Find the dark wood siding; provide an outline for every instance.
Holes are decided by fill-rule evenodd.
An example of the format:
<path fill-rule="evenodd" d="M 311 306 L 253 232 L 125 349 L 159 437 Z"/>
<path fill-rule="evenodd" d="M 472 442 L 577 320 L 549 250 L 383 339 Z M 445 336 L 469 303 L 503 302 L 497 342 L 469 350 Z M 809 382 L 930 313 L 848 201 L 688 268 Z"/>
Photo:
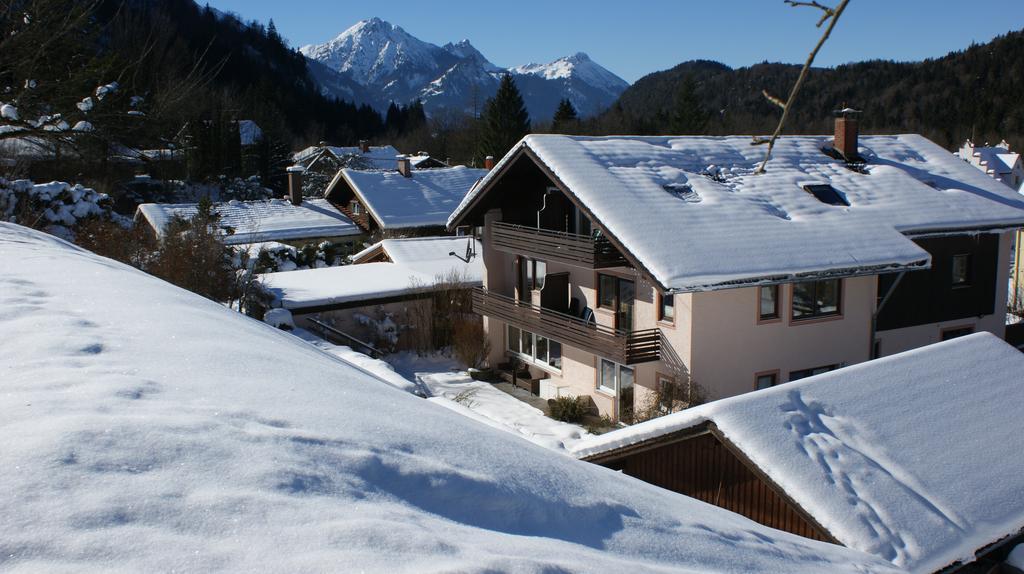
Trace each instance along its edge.
<path fill-rule="evenodd" d="M 829 535 L 807 520 L 792 504 L 777 493 L 773 487 L 759 477 L 712 434 L 704 434 L 650 449 L 627 454 L 622 458 L 602 464 L 644 481 L 715 505 L 745 516 L 767 526 L 816 540 L 834 542 Z"/>
<path fill-rule="evenodd" d="M 999 236 L 994 233 L 972 236 L 968 235 L 914 240 L 917 244 L 930 253 L 933 259 L 931 269 L 906 273 L 878 317 L 878 331 L 974 317 L 991 314 L 995 311 L 995 297 L 999 247 Z M 953 256 L 969 253 L 971 261 L 970 284 L 965 286 L 954 286 L 952 280 Z M 895 281 L 897 273 L 879 276 L 879 295 L 884 295 Z"/>

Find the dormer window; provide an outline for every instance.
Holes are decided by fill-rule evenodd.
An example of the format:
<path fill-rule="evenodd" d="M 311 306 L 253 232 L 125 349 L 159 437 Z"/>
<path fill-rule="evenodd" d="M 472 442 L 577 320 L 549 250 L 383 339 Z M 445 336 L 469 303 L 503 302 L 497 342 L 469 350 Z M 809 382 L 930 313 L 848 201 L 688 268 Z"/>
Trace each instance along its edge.
<path fill-rule="evenodd" d="M 823 203 L 836 206 L 850 206 L 850 204 L 843 194 L 837 190 L 831 185 L 827 184 L 808 184 L 802 186 L 805 191 L 810 194 Z"/>

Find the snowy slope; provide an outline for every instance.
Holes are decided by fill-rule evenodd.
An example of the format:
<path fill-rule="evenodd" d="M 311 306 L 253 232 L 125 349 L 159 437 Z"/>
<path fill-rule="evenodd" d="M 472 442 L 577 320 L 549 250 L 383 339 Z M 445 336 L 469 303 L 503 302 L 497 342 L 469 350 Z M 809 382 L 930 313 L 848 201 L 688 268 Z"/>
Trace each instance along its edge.
<path fill-rule="evenodd" d="M 358 22 L 327 43 L 303 46 L 299 51 L 320 65 L 315 76 L 325 94 L 337 90 L 338 97 L 351 99 L 357 92 L 347 82 L 354 82 L 362 88 L 362 96 L 372 98 L 371 103 L 382 109 L 391 101 L 405 103 L 420 98 L 430 113 L 444 108 L 466 110 L 482 107 L 484 101 L 495 93 L 501 75 L 507 72 L 516 78 L 532 118 L 539 121 L 550 119 L 559 101 L 568 96 L 582 116 L 593 115 L 606 108 L 628 87 L 628 83 L 591 60 L 586 54 L 580 53 L 545 64 L 532 64 L 505 69 L 494 65 L 466 39 L 440 47 L 417 39 L 400 27 L 376 18 Z M 322 68 L 334 71 L 337 77 L 322 73 Z"/>
<path fill-rule="evenodd" d="M 892 572 L 890 564 L 865 554 L 774 531 L 738 516 L 537 447 L 398 390 L 296 338 L 137 271 L 19 226 L 0 222 L 0 341 L 0 390 L 0 569 L 25 572 L 86 571 L 434 572 L 439 571 Z"/>

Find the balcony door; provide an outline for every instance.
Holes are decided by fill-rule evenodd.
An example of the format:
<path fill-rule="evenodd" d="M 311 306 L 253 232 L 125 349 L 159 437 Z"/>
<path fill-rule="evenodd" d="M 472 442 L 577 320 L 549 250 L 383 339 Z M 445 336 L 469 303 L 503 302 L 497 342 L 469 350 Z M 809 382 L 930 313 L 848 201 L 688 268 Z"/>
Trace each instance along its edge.
<path fill-rule="evenodd" d="M 628 331 L 633 330 L 636 289 L 634 281 L 606 274 L 599 274 L 598 295 L 600 307 L 613 311 L 615 318 L 615 328 Z"/>

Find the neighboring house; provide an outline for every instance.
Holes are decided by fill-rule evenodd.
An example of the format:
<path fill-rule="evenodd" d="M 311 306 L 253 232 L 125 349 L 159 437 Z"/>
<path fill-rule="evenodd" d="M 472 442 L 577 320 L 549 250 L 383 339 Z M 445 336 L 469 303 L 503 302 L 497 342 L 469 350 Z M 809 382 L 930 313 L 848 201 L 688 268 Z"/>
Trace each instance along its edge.
<path fill-rule="evenodd" d="M 366 248 L 352 256 L 352 264 L 358 264 L 380 262 L 387 262 L 410 266 L 426 266 L 432 271 L 437 269 L 438 265 L 442 263 L 458 268 L 460 264 L 455 259 L 471 264 L 468 270 L 473 273 L 477 281 L 481 280 L 483 269 L 479 255 L 481 249 L 480 242 L 472 237 L 462 236 L 443 236 L 439 237 L 423 237 L 392 239 L 385 239 Z"/>
<path fill-rule="evenodd" d="M 976 147 L 968 138 L 958 152 L 959 157 L 992 177 L 1020 193 L 1024 193 L 1024 161 L 1019 153 L 1011 152 L 1009 144 L 1004 140 L 994 147 Z M 1008 302 L 1011 308 L 1019 311 L 1024 309 L 1024 259 L 1024 237 L 1019 230 L 1015 239 L 1016 250 L 1013 265 L 1013 280 Z"/>
<path fill-rule="evenodd" d="M 261 275 L 260 280 L 275 297 L 275 305 L 291 311 L 297 325 L 359 348 L 368 342 L 369 352 L 405 348 L 414 343 L 404 334 L 411 330 L 425 330 L 422 324 L 432 316 L 432 299 L 440 292 L 482 285 L 483 268 L 478 241 L 469 237 L 427 237 L 411 239 L 385 240 L 366 249 L 353 257 L 353 265 Z"/>
<path fill-rule="evenodd" d="M 929 573 L 972 562 L 992 551 L 997 562 L 1021 537 L 1024 521 L 1024 459 L 1020 455 L 1020 439 L 1024 434 L 1024 355 L 989 333 L 979 333 L 786 384 L 776 388 L 710 403 L 583 441 L 573 448 L 575 455 L 645 481 L 733 511 L 771 527 L 874 554 L 912 572 Z M 971 572 L 994 572 L 992 563 Z"/>
<path fill-rule="evenodd" d="M 327 240 L 344 243 L 355 243 L 362 234 L 361 229 L 324 199 L 307 200 L 296 206 L 283 198 L 258 201 L 232 201 L 214 206 L 214 211 L 219 217 L 219 223 L 225 231 L 224 240 L 227 245 L 237 245 L 271 241 L 299 244 Z M 167 225 L 175 216 L 189 218 L 197 213 L 197 204 L 143 204 L 138 207 L 135 217 L 136 222 L 142 221 L 149 225 L 157 237 L 161 237 Z"/>
<path fill-rule="evenodd" d="M 473 186 L 488 172 L 483 169 L 476 169 L 460 166 L 423 170 L 412 170 L 408 158 L 400 157 L 392 164 L 398 167 L 389 171 L 365 171 L 346 168 L 339 170 L 325 191 L 325 196 L 369 234 L 436 234 L 444 231 L 448 219 Z"/>
<path fill-rule="evenodd" d="M 1008 143 L 1004 140 L 995 146 L 975 146 L 969 138 L 961 147 L 958 153 L 960 158 L 1015 190 L 1021 190 L 1024 185 L 1024 163 L 1019 153 L 1012 152 Z"/>
<path fill-rule="evenodd" d="M 746 137 L 601 137 L 527 135 L 472 191 L 449 221 L 449 227 L 483 225 L 484 288 L 475 292 L 475 309 L 485 317 L 495 366 L 511 355 L 529 363 L 536 377 L 551 379 L 565 394 L 590 396 L 598 412 L 628 422 L 634 410 L 655 400 L 659 391 L 697 382 L 714 398 L 736 395 L 975 331 L 989 331 L 1002 338 L 1012 230 L 1024 224 L 1024 199 L 919 135 L 869 136 L 857 144 L 856 119 L 838 117 L 835 139 L 824 136 L 781 137 L 765 174 L 753 173 L 765 154 Z"/>

